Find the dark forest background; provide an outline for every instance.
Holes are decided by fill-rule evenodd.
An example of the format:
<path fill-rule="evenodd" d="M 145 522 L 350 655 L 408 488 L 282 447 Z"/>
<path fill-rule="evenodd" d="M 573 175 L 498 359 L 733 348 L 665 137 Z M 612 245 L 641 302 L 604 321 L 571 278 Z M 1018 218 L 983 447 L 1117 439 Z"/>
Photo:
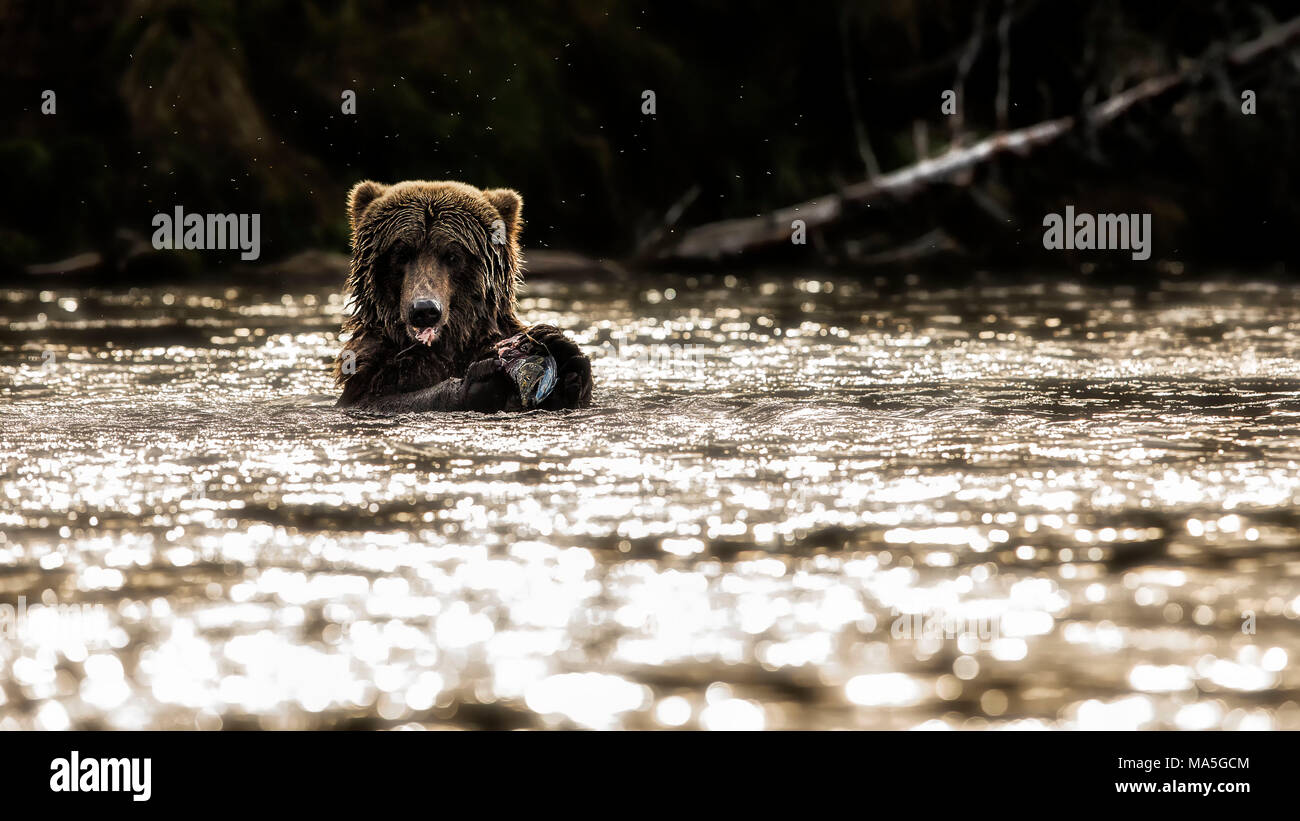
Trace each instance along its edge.
<path fill-rule="evenodd" d="M 356 180 L 450 179 L 519 189 L 525 197 L 526 245 L 628 259 L 675 215 L 679 227 L 763 213 L 908 164 L 959 141 L 1078 112 L 1127 87 L 1253 36 L 1299 12 L 1291 2 L 1132 2 L 1075 0 L 818 2 L 779 4 L 480 0 L 434 4 L 337 0 L 66 2 L 59 0 L 7 0 L 0 4 L 4 128 L 0 135 L 0 268 L 13 276 L 32 264 L 97 250 L 120 275 L 122 257 L 149 237 L 151 215 L 181 205 L 191 212 L 260 212 L 263 262 L 309 248 L 346 250 L 345 192 Z M 1244 268 L 1294 267 L 1300 149 L 1300 54 L 1291 48 L 1234 73 L 1210 72 L 1186 90 L 1142 106 L 1105 130 L 1082 129 L 1048 149 L 991 163 L 958 190 L 947 187 L 860 231 L 880 248 L 906 242 L 942 225 L 965 256 L 986 264 L 1040 264 L 1043 214 L 1073 204 L 1081 210 L 1154 213 L 1157 236 L 1153 258 Z M 960 118 L 940 115 L 941 92 L 960 87 Z M 1239 94 L 1254 89 L 1259 113 L 1243 116 Z M 57 115 L 39 112 L 44 89 L 57 91 Z M 356 116 L 341 113 L 342 91 L 357 92 Z M 642 92 L 655 91 L 657 114 L 642 114 Z M 1007 110 L 996 105 L 1001 75 L 1007 77 Z"/>

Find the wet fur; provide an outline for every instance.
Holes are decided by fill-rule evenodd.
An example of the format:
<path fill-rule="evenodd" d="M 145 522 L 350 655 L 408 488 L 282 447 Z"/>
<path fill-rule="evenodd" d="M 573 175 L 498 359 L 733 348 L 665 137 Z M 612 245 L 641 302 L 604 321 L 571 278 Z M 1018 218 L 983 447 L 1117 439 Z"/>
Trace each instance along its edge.
<path fill-rule="evenodd" d="M 453 395 L 461 386 L 444 384 L 465 375 L 471 364 L 492 356 L 493 344 L 524 329 L 515 312 L 522 260 L 518 243 L 522 204 L 519 194 L 506 188 L 483 191 L 463 183 L 411 181 L 389 186 L 367 181 L 354 187 L 349 197 L 353 252 L 346 292 L 354 311 L 344 322 L 345 345 L 335 362 L 334 377 L 343 389 L 340 406 L 377 406 L 379 398 L 390 397 L 384 410 L 457 409 Z M 444 288 L 449 296 L 437 338 L 431 347 L 417 342 L 405 317 L 405 307 L 417 287 Z M 459 245 L 465 264 L 457 271 L 438 264 L 442 254 Z M 392 253 L 401 246 L 407 249 L 405 258 L 424 262 L 403 272 Z M 441 387 L 446 396 L 409 397 L 405 404 L 394 397 Z M 493 242 L 493 228 L 498 219 L 504 223 L 505 242 Z M 412 282 L 412 277 L 428 277 L 426 282 Z"/>

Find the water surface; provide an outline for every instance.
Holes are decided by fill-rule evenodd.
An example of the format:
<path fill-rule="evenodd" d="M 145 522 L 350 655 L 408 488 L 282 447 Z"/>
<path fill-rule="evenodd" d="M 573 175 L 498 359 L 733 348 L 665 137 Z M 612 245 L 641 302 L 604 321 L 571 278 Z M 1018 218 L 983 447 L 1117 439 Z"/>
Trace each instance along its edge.
<path fill-rule="evenodd" d="M 888 289 L 820 276 L 754 280 L 719 276 L 601 284 L 533 283 L 521 306 L 526 319 L 566 327 L 592 352 L 597 406 L 571 414 L 366 416 L 336 410 L 329 373 L 344 304 L 333 290 L 279 285 L 118 291 L 0 290 L 0 603 L 0 724 L 0 728 L 532 728 L 1300 728 L 1300 297 L 1278 284 L 1170 283 L 1152 292 L 1061 284 Z"/>

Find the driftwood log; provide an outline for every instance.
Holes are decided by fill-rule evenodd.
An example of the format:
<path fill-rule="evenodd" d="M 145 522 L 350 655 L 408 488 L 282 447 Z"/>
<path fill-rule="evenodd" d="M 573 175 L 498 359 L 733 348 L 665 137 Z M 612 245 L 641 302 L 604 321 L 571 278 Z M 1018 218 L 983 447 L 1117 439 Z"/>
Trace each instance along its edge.
<path fill-rule="evenodd" d="M 954 145 L 945 153 L 846 187 L 841 191 L 754 217 L 717 221 L 681 231 L 646 250 L 641 259 L 642 263 L 699 262 L 741 256 L 791 240 L 793 221 L 801 219 L 809 232 L 835 225 L 845 216 L 846 206 L 865 207 L 874 203 L 905 199 L 932 184 L 958 182 L 973 169 L 1006 152 L 1024 154 L 1061 138 L 1077 126 L 1077 115 L 1069 115 L 1022 128 L 1000 132 L 967 146 Z M 1284 49 L 1300 39 L 1300 16 L 1284 23 L 1273 25 L 1257 38 L 1205 56 L 1181 70 L 1145 80 L 1089 108 L 1083 115 L 1089 127 L 1097 128 L 1114 121 L 1139 103 L 1154 99 L 1223 68 L 1241 67 L 1267 54 Z"/>

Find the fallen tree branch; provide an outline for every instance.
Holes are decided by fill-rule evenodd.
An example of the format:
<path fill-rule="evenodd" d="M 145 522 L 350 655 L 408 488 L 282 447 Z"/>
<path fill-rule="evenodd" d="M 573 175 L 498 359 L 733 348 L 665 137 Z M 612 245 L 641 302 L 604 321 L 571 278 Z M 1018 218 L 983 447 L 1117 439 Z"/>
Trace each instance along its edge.
<path fill-rule="evenodd" d="M 682 233 L 676 241 L 660 246 L 652 258 L 658 261 L 714 260 L 743 254 L 790 241 L 792 221 L 801 219 L 810 231 L 832 225 L 843 217 L 846 206 L 869 207 L 872 203 L 909 197 L 928 185 L 949 181 L 1007 151 L 1022 155 L 1058 139 L 1076 127 L 1076 117 L 1072 115 L 993 135 L 966 147 L 955 147 L 943 154 L 850 186 L 835 194 L 830 194 L 756 217 L 727 220 L 697 226 Z M 1091 107 L 1084 114 L 1092 128 L 1110 123 L 1135 106 L 1195 80 L 1212 70 L 1220 61 L 1238 68 L 1300 39 L 1300 17 L 1268 29 L 1257 38 L 1198 61 L 1180 71 L 1148 79 Z"/>

